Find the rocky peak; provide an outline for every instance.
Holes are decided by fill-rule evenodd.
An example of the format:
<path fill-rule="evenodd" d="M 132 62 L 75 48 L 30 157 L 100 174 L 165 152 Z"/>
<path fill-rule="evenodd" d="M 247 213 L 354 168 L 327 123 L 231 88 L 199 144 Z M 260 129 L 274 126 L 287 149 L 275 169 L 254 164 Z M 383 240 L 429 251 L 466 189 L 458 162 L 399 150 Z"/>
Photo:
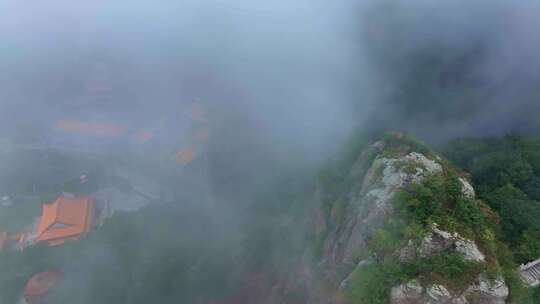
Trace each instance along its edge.
<path fill-rule="evenodd" d="M 421 153 L 413 151 L 401 155 L 397 154 L 392 156 L 385 154 L 385 143 L 377 142 L 367 149 L 376 155 L 363 176 L 358 179 L 356 183 L 362 187 L 356 187 L 346 196 L 349 200 L 347 218 L 343 227 L 335 227 L 325 242 L 325 261 L 334 265 L 354 263 L 356 253 L 365 247 L 369 238 L 384 222 L 393 212 L 392 200 L 396 192 L 410 184 L 420 182 L 427 176 L 444 171 L 442 165 Z M 366 166 L 365 152 L 357 161 L 353 167 Z"/>
<path fill-rule="evenodd" d="M 400 136 L 377 142 L 368 147 L 355 162 L 347 178 L 351 186 L 339 197 L 342 218 L 337 220 L 337 203 L 332 205 L 330 216 L 326 218 L 319 216 L 319 222 L 323 222 L 324 239 L 322 255 L 320 256 L 316 272 L 322 273 L 326 281 L 338 281 L 339 290 L 345 291 L 354 287 L 354 275 L 380 262 L 382 257 L 366 257 L 365 253 L 370 252 L 372 239 L 390 222 L 403 221 L 396 212 L 395 200 L 396 194 L 416 185 L 422 185 L 427 178 L 436 175 L 445 180 L 449 174 L 446 162 L 430 150 Z M 393 304 L 456 304 L 505 303 L 508 293 L 508 288 L 501 277 L 489 277 L 480 270 L 476 275 L 476 279 L 459 288 L 421 276 L 388 289 L 389 302 Z M 456 231 L 444 229 L 432 221 L 424 233 L 416 236 L 416 240 L 403 240 L 405 245 L 392 255 L 401 263 L 409 263 L 414 260 L 435 258 L 440 255 L 452 254 L 460 257 L 466 265 L 486 264 L 487 256 L 473 239 L 467 238 Z M 465 204 L 475 204 L 475 192 L 473 187 L 464 177 L 456 177 L 456 182 L 459 187 Z M 313 303 L 335 303 L 330 298 Z"/>

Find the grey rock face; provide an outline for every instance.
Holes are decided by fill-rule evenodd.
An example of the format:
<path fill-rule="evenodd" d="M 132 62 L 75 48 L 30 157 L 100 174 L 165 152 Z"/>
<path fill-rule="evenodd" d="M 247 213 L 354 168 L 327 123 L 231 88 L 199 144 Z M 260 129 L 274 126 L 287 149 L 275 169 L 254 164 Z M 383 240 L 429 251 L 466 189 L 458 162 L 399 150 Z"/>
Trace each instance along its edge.
<path fill-rule="evenodd" d="M 465 293 L 468 298 L 472 299 L 471 302 L 475 304 L 504 304 L 509 294 L 509 289 L 505 282 L 501 277 L 491 280 L 488 279 L 485 275 L 481 275 L 476 282 L 469 287 Z"/>
<path fill-rule="evenodd" d="M 421 301 L 424 296 L 424 287 L 416 280 L 412 280 L 409 282 L 392 288 L 391 293 L 391 298 L 392 304 L 401 304 L 418 303 L 418 301 Z"/>
<path fill-rule="evenodd" d="M 400 262 L 409 262 L 415 259 L 418 255 L 418 251 L 417 246 L 411 241 L 413 240 L 409 240 L 408 244 L 404 247 L 399 250 L 398 254 L 398 258 Z"/>
<path fill-rule="evenodd" d="M 424 301 L 425 303 L 434 304 L 443 303 L 447 303 L 452 299 L 452 295 L 450 293 L 444 286 L 435 284 L 428 287 Z"/>
<path fill-rule="evenodd" d="M 392 288 L 390 299 L 390 304 L 469 304 L 463 295 L 456 296 L 451 294 L 445 286 L 437 284 L 430 285 L 426 288 L 421 285 L 417 280 L 413 280 L 405 284 Z"/>
<path fill-rule="evenodd" d="M 452 249 L 462 254 L 466 260 L 481 262 L 485 261 L 485 257 L 473 241 L 462 237 L 456 233 L 451 234 L 451 233 L 438 229 L 437 224 L 433 225 L 432 232 L 425 237 L 419 249 L 419 253 L 421 257 L 429 257 L 440 253 L 445 250 Z"/>
<path fill-rule="evenodd" d="M 375 143 L 367 154 L 361 155 L 349 173 L 349 178 L 355 181 L 349 192 L 344 196 L 348 210 L 338 228 L 321 223 L 317 226 L 335 230 L 329 231 L 325 239 L 323 256 L 317 267 L 324 270 L 325 279 L 340 277 L 339 290 L 345 291 L 351 282 L 350 278 L 353 270 L 361 271 L 367 263 L 377 263 L 369 259 L 358 262 L 358 258 L 364 254 L 370 239 L 379 228 L 383 228 L 385 221 L 394 215 L 393 197 L 396 193 L 412 184 L 421 182 L 430 175 L 443 172 L 440 158 L 430 159 L 420 153 L 414 152 L 399 156 L 382 157 L 380 153 L 384 148 L 384 143 Z M 504 303 L 508 295 L 508 288 L 503 281 L 490 281 L 481 277 L 459 292 L 450 289 L 445 286 L 431 282 L 425 282 L 423 276 L 395 287 L 390 290 L 390 304 L 471 304 Z M 435 226 L 423 239 L 411 240 L 406 246 L 394 253 L 401 262 L 411 261 L 419 257 L 429 257 L 437 255 L 447 250 L 453 250 L 460 253 L 467 260 L 482 263 L 487 259 L 474 242 L 458 234 L 445 231 Z M 464 196 L 474 200 L 475 194 L 474 189 L 468 181 L 462 178 L 460 180 Z M 336 303 L 329 298 L 324 298 L 319 294 L 314 294 L 308 303 Z M 338 273 L 337 268 L 340 272 L 345 269 L 347 273 Z M 372 158 L 379 153 L 379 157 Z"/>
<path fill-rule="evenodd" d="M 462 294 L 452 294 L 444 285 L 435 284 L 425 287 L 417 280 L 413 280 L 407 283 L 392 288 L 390 296 L 390 303 L 393 304 L 502 304 L 506 303 L 509 294 L 509 290 L 503 279 L 499 278 L 492 280 L 487 279 L 485 275 L 480 275 L 476 282 L 472 283 Z"/>
<path fill-rule="evenodd" d="M 319 264 L 326 278 L 331 280 L 338 278 L 338 268 L 340 272 L 339 276 L 343 275 L 344 268 L 349 276 L 357 266 L 358 253 L 367 248 L 367 244 L 372 235 L 383 226 L 386 220 L 394 214 L 393 201 L 394 195 L 401 189 L 413 183 L 418 183 L 431 174 L 443 172 L 443 168 L 441 164 L 420 153 L 414 152 L 399 156 L 391 157 L 384 157 L 380 154 L 384 148 L 384 143 L 379 142 L 364 151 L 352 166 L 348 178 L 354 183 L 349 192 L 342 199 L 346 199 L 347 211 L 341 225 L 328 232 L 323 245 L 323 254 Z M 346 279 L 341 282 L 341 289 L 345 289 L 349 281 Z M 317 227 L 331 227 L 320 223 Z"/>
<path fill-rule="evenodd" d="M 392 198 L 397 191 L 408 184 L 421 182 L 427 176 L 434 173 L 442 172 L 442 166 L 438 163 L 430 159 L 419 153 L 413 152 L 400 158 L 379 158 L 375 159 L 362 184 L 362 188 L 356 193 L 351 196 L 354 200 L 350 204 L 356 208 L 356 213 L 354 217 L 348 221 L 349 225 L 345 231 L 340 237 L 338 243 L 345 244 L 343 251 L 343 262 L 347 263 L 351 263 L 354 259 L 355 252 L 365 246 L 367 238 L 378 228 L 384 223 L 384 219 L 391 215 L 393 211 Z M 405 167 L 410 167 L 407 171 Z"/>
<path fill-rule="evenodd" d="M 465 179 L 460 177 L 459 180 L 462 186 L 462 192 L 464 196 L 470 199 L 474 199 L 475 197 L 475 191 L 471 184 Z"/>

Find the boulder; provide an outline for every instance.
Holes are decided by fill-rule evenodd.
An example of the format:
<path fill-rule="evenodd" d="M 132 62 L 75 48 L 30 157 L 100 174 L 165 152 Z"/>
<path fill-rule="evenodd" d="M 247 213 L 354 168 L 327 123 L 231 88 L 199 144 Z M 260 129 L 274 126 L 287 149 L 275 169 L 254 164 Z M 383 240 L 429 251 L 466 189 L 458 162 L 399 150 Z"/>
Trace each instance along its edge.
<path fill-rule="evenodd" d="M 462 186 L 462 192 L 465 197 L 470 199 L 474 199 L 475 197 L 475 191 L 472 185 L 464 178 L 460 177 L 459 180 Z"/>
<path fill-rule="evenodd" d="M 470 304 L 463 295 L 452 295 L 450 291 L 445 286 L 436 284 L 431 285 L 426 288 L 417 280 L 412 280 L 409 282 L 392 288 L 390 296 L 390 304 Z"/>
<path fill-rule="evenodd" d="M 410 282 L 392 288 L 391 293 L 391 304 L 410 304 L 419 303 L 422 299 L 424 295 L 424 289 L 421 285 L 418 280 L 411 280 Z"/>
<path fill-rule="evenodd" d="M 482 274 L 475 283 L 470 286 L 465 293 L 466 297 L 469 298 L 471 303 L 480 304 L 505 304 L 507 299 L 509 295 L 509 289 L 502 277 L 499 277 L 491 280 L 486 277 L 486 275 Z"/>
<path fill-rule="evenodd" d="M 452 299 L 452 295 L 450 293 L 444 286 L 436 284 L 434 284 L 427 288 L 425 300 L 421 303 L 432 304 L 447 303 Z"/>
<path fill-rule="evenodd" d="M 423 240 L 419 248 L 419 255 L 422 257 L 428 257 L 436 255 L 446 250 L 454 250 L 462 254 L 465 259 L 470 261 L 483 262 L 485 261 L 485 256 L 478 248 L 474 241 L 462 237 L 457 233 L 452 233 L 445 231 L 439 229 L 436 224 L 434 224 L 432 230 Z"/>

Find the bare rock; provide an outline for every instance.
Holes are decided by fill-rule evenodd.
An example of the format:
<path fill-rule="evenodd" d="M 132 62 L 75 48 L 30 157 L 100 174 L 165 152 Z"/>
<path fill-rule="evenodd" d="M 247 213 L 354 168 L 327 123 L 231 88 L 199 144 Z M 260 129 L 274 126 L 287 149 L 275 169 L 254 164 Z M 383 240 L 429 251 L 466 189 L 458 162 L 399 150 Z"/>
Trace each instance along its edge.
<path fill-rule="evenodd" d="M 470 304 L 463 295 L 452 295 L 445 286 L 436 284 L 430 286 L 425 289 L 418 280 L 413 280 L 405 284 L 403 284 L 392 288 L 390 298 L 390 304 Z"/>
<path fill-rule="evenodd" d="M 462 192 L 465 197 L 470 199 L 474 199 L 475 197 L 475 191 L 472 185 L 464 178 L 461 178 L 460 176 L 459 180 L 462 186 Z"/>
<path fill-rule="evenodd" d="M 368 171 L 359 191 L 351 196 L 354 200 L 351 205 L 356 208 L 356 216 L 349 220 L 349 226 L 338 243 L 345 244 L 343 256 L 343 261 L 350 264 L 353 260 L 354 254 L 360 248 L 365 247 L 366 241 L 374 231 L 384 223 L 384 219 L 392 215 L 393 211 L 392 199 L 397 191 L 407 185 L 414 183 L 418 183 L 431 174 L 442 172 L 442 166 L 438 163 L 430 159 L 419 153 L 412 152 L 404 156 L 395 158 L 385 158 L 383 157 L 375 159 L 371 167 Z"/>
<path fill-rule="evenodd" d="M 435 284 L 427 288 L 426 295 L 426 300 L 422 303 L 430 304 L 434 304 L 447 303 L 452 299 L 452 295 L 450 293 L 445 287 L 441 285 Z"/>
<path fill-rule="evenodd" d="M 448 249 L 453 245 L 454 241 L 451 234 L 447 232 L 438 229 L 434 225 L 434 231 L 425 236 L 418 250 L 421 258 L 430 257 L 438 254 Z"/>
<path fill-rule="evenodd" d="M 478 304 L 505 304 L 509 294 L 509 289 L 502 277 L 490 280 L 486 276 L 482 274 L 475 283 L 470 286 L 465 293 L 466 297 L 470 300 L 471 303 Z"/>
<path fill-rule="evenodd" d="M 415 152 L 411 152 L 403 158 L 409 162 L 413 162 L 417 164 L 416 168 L 417 174 L 416 172 L 415 177 L 423 177 L 429 174 L 435 173 L 442 172 L 442 166 L 437 162 L 433 160 L 427 158 L 427 157 L 420 153 Z"/>
<path fill-rule="evenodd" d="M 483 253 L 479 250 L 475 242 L 472 241 L 464 238 L 459 237 L 459 235 L 456 235 L 457 237 L 454 244 L 456 248 L 456 250 L 462 254 L 465 260 L 467 260 L 479 262 L 483 262 L 485 261 L 485 257 Z"/>
<path fill-rule="evenodd" d="M 462 254 L 465 259 L 470 261 L 483 262 L 485 261 L 485 256 L 478 248 L 474 241 L 461 237 L 460 234 L 447 232 L 439 229 L 435 223 L 432 228 L 432 232 L 425 237 L 422 242 L 419 249 L 419 255 L 422 257 L 428 257 L 436 255 L 448 249 L 453 249 Z"/>
<path fill-rule="evenodd" d="M 421 285 L 418 280 L 413 280 L 405 284 L 400 285 L 391 289 L 391 299 L 390 304 L 410 304 L 419 303 L 422 299 L 424 295 L 424 289 Z"/>
<path fill-rule="evenodd" d="M 425 287 L 417 280 L 413 280 L 407 283 L 391 288 L 390 304 L 505 304 L 509 294 L 509 290 L 503 279 L 499 278 L 492 280 L 487 279 L 485 275 L 480 275 L 477 281 L 469 286 L 462 294 L 452 294 L 444 285 L 435 284 Z"/>
<path fill-rule="evenodd" d="M 409 240 L 408 244 L 404 247 L 399 250 L 398 253 L 398 257 L 399 261 L 403 263 L 405 262 L 409 262 L 413 260 L 417 257 L 417 249 L 415 245 L 412 241 L 413 240 Z"/>

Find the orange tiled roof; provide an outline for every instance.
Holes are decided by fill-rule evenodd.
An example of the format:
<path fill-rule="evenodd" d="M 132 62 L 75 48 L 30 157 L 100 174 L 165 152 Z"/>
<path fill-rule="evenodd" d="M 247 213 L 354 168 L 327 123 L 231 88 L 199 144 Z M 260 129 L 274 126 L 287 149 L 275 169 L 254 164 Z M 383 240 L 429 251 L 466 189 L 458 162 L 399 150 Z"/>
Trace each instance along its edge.
<path fill-rule="evenodd" d="M 60 244 L 69 239 L 76 239 L 91 229 L 94 213 L 95 201 L 89 197 L 73 198 L 60 197 L 56 201 L 43 205 L 42 210 L 42 215 L 38 225 L 36 242 L 46 241 L 51 245 L 55 245 Z"/>
<path fill-rule="evenodd" d="M 40 303 L 42 298 L 46 296 L 49 292 L 52 289 L 62 280 L 63 276 L 62 272 L 56 271 L 50 271 L 46 272 L 39 273 L 33 276 L 27 283 L 24 290 L 23 295 L 28 303 Z"/>
<path fill-rule="evenodd" d="M 76 120 L 59 120 L 54 125 L 54 129 L 69 133 L 84 134 L 97 136 L 102 137 L 116 137 L 122 135 L 126 131 L 126 126 L 114 124 L 106 123 L 93 123 Z"/>
<path fill-rule="evenodd" d="M 174 157 L 177 163 L 184 166 L 190 163 L 196 159 L 197 157 L 197 153 L 195 149 L 191 147 L 189 147 L 184 149 L 178 150 Z"/>

